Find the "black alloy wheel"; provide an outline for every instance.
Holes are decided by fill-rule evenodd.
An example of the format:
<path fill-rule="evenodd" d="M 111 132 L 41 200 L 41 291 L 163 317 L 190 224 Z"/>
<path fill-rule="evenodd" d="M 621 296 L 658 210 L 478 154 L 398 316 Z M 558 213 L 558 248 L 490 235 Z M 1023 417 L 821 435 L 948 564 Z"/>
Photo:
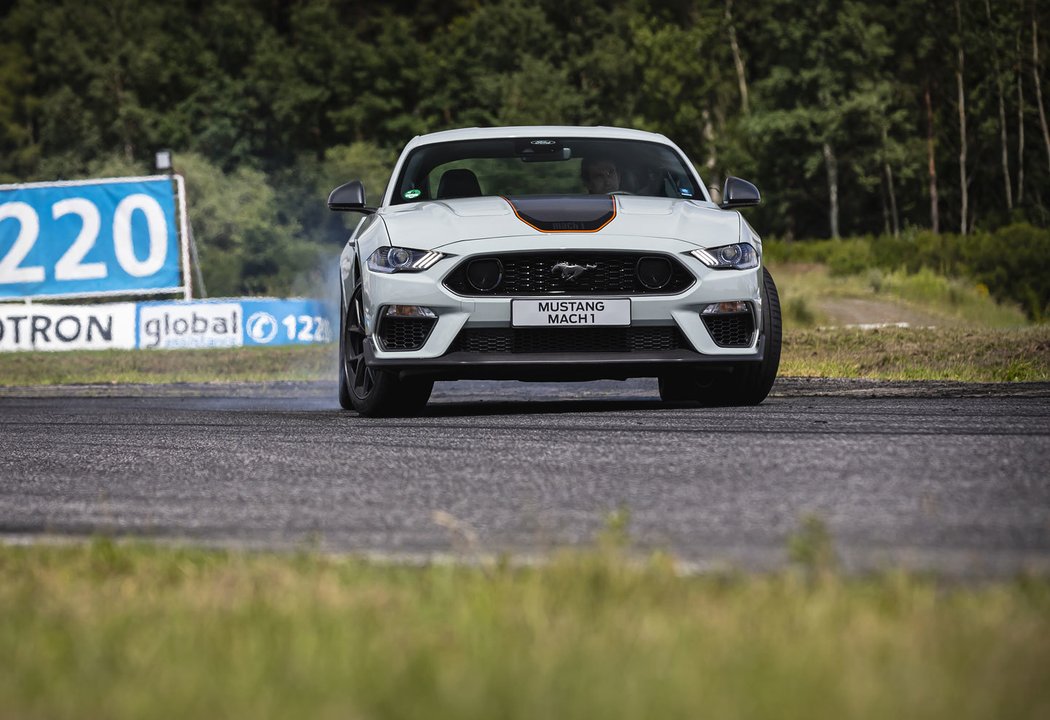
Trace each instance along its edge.
<path fill-rule="evenodd" d="M 361 286 L 358 282 L 350 301 L 343 334 L 345 351 L 344 360 L 344 371 L 349 391 L 357 400 L 367 400 L 376 387 L 376 371 L 368 367 L 364 353 L 364 345 L 367 338 L 364 326 L 361 299 Z"/>
<path fill-rule="evenodd" d="M 355 287 L 349 302 L 341 312 L 339 386 L 339 399 L 341 407 L 354 410 L 366 417 L 402 416 L 416 414 L 426 405 L 433 387 L 433 381 L 411 378 L 401 379 L 394 373 L 369 367 L 365 353 L 365 344 L 368 340 L 363 319 L 362 289 L 359 281 Z"/>
<path fill-rule="evenodd" d="M 338 372 L 338 396 L 340 406 L 345 410 L 352 410 L 353 406 L 350 394 L 347 369 L 346 354 L 346 311 L 342 286 L 340 286 L 340 316 L 338 330 L 338 351 L 339 355 Z"/>
<path fill-rule="evenodd" d="M 775 381 L 780 362 L 782 335 L 782 320 L 778 291 L 770 273 L 763 267 L 761 296 L 763 308 L 759 342 L 763 350 L 763 361 L 736 364 L 729 373 L 701 372 L 667 374 L 659 378 L 659 389 L 662 400 L 666 402 L 697 402 L 710 406 L 734 406 L 757 405 L 766 398 Z"/>

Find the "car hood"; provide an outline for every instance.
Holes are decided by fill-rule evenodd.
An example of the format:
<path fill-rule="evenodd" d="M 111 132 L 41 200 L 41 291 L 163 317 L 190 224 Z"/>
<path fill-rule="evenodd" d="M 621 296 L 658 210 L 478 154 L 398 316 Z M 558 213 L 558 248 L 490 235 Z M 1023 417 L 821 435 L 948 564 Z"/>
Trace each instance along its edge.
<path fill-rule="evenodd" d="M 724 210 L 704 201 L 636 196 L 580 195 L 576 196 L 483 197 L 421 202 L 387 207 L 379 211 L 393 245 L 418 249 L 446 249 L 460 242 L 489 238 L 536 236 L 538 246 L 547 246 L 555 238 L 561 246 L 573 237 L 584 236 L 592 242 L 603 234 L 676 239 L 701 247 L 713 247 L 737 242 L 741 233 L 741 218 L 737 212 Z"/>

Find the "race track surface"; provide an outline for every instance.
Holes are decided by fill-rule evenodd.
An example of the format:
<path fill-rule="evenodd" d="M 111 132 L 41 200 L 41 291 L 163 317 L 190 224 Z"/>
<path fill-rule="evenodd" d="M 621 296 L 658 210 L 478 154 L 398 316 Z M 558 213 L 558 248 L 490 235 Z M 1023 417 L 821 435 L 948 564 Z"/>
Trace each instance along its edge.
<path fill-rule="evenodd" d="M 611 512 L 626 508 L 633 547 L 640 552 L 663 548 L 696 567 L 773 568 L 787 561 L 787 538 L 805 516 L 814 515 L 826 522 L 844 565 L 851 571 L 902 566 L 961 576 L 1007 576 L 1021 571 L 1050 572 L 1050 384 L 978 385 L 782 379 L 760 407 L 719 409 L 659 405 L 654 381 L 549 384 L 472 382 L 439 384 L 425 416 L 371 421 L 337 409 L 330 384 L 190 385 L 0 389 L 0 535 L 7 539 L 111 533 L 222 545 L 333 550 L 422 558 L 449 553 L 468 558 L 506 552 L 525 558 L 566 545 L 592 542 Z"/>

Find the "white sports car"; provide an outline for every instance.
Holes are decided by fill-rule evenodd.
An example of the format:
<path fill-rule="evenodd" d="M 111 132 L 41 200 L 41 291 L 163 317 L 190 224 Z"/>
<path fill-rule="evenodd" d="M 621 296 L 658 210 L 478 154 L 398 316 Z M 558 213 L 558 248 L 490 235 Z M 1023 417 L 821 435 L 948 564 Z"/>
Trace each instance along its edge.
<path fill-rule="evenodd" d="M 597 127 L 511 127 L 455 130 L 415 137 L 403 150 L 378 208 L 366 206 L 364 186 L 356 180 L 333 190 L 328 201 L 330 210 L 366 213 L 341 254 L 340 404 L 368 416 L 413 413 L 425 406 L 435 380 L 475 378 L 531 380 L 582 380 L 657 377 L 662 400 L 727 405 L 761 403 L 774 383 L 780 357 L 781 319 L 776 286 L 762 264 L 762 240 L 734 208 L 758 204 L 759 191 L 747 181 L 728 177 L 720 204 L 716 204 L 685 154 L 663 135 L 625 129 Z"/>

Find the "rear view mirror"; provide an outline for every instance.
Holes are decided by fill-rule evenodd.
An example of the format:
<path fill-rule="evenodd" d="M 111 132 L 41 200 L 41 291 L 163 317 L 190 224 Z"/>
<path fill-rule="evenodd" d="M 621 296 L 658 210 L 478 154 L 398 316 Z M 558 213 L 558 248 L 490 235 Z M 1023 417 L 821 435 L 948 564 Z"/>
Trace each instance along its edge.
<path fill-rule="evenodd" d="M 368 213 L 375 212 L 375 208 L 365 207 L 365 192 L 362 182 L 355 180 L 336 188 L 331 193 L 328 199 L 328 206 L 331 211 L 346 211 Z"/>
<path fill-rule="evenodd" d="M 722 195 L 721 207 L 727 209 L 740 207 L 757 206 L 761 201 L 761 196 L 756 186 L 745 180 L 731 176 L 726 178 Z"/>
<path fill-rule="evenodd" d="M 535 138 L 533 139 L 520 139 L 515 141 L 515 152 L 522 161 L 529 162 L 542 162 L 563 161 L 571 158 L 571 148 L 564 146 L 559 140 L 548 138 Z"/>

